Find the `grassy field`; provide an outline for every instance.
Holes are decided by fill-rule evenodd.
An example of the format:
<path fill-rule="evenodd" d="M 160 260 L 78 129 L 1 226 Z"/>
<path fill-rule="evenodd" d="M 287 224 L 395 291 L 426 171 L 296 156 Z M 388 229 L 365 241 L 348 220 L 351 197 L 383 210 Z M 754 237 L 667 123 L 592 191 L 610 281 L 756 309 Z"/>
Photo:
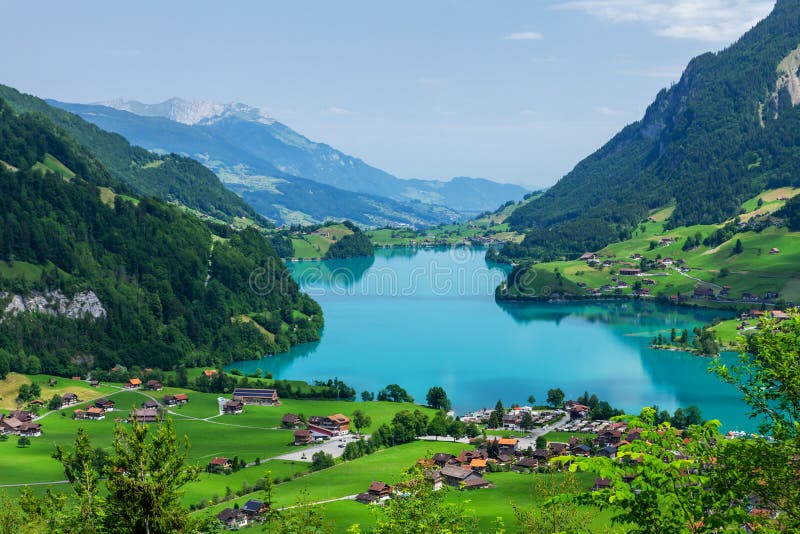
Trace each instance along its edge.
<path fill-rule="evenodd" d="M 438 444 L 417 442 L 378 452 L 369 456 L 278 485 L 274 493 L 278 507 L 292 505 L 302 490 L 307 490 L 309 502 L 318 502 L 356 494 L 365 490 L 372 481 L 379 480 L 392 484 L 397 481 L 403 468 L 410 466 L 419 458 L 437 452 L 459 453 L 461 447 L 451 444 Z M 496 486 L 489 489 L 466 492 L 448 490 L 446 499 L 452 502 L 460 501 L 472 516 L 477 518 L 477 532 L 494 532 L 493 527 L 497 517 L 503 518 L 505 524 L 512 532 L 516 531 L 512 503 L 522 507 L 535 506 L 542 502 L 543 496 L 536 492 L 535 479 L 538 475 L 503 472 L 484 475 Z M 364 532 L 373 527 L 380 512 L 376 507 L 366 506 L 351 500 L 342 500 L 320 504 L 334 532 L 345 532 L 352 524 L 358 524 Z M 259 492 L 212 507 L 198 514 L 215 514 L 225 507 L 231 507 L 236 503 L 241 504 L 249 498 L 259 498 Z M 609 521 L 609 515 L 595 511 L 588 527 L 603 530 Z M 587 490 L 593 482 L 592 475 L 579 475 L 579 482 Z"/>
<path fill-rule="evenodd" d="M 729 240 L 716 247 L 701 246 L 688 250 L 682 250 L 687 238 L 699 235 L 704 239 L 724 225 L 700 225 L 666 230 L 664 223 L 674 208 L 668 207 L 654 212 L 642 223 L 628 240 L 610 245 L 596 252 L 601 261 L 611 261 L 611 267 L 591 266 L 581 261 L 561 261 L 536 264 L 528 281 L 536 295 L 540 295 L 543 288 L 558 291 L 554 286 L 556 269 L 564 278 L 560 287 L 575 295 L 586 295 L 587 291 L 570 284 L 585 284 L 587 290 L 605 285 L 616 286 L 615 277 L 632 285 L 642 278 L 630 276 L 620 277 L 617 273 L 621 267 L 639 268 L 639 261 L 631 258 L 637 253 L 649 260 L 670 258 L 675 262 L 682 259 L 691 271 L 682 274 L 674 267 L 649 271 L 642 277 L 653 280 L 656 284 L 648 286 L 652 295 L 664 294 L 669 296 L 680 294 L 691 297 L 695 286 L 701 283 L 710 284 L 718 292 L 725 286 L 730 286 L 728 304 L 701 300 L 694 301 L 701 305 L 724 305 L 736 307 L 750 307 L 740 300 L 744 293 L 763 294 L 774 291 L 787 301 L 800 301 L 800 274 L 796 267 L 800 262 L 800 233 L 773 226 L 758 232 L 752 231 L 737 233 Z M 743 204 L 741 219 L 773 212 L 785 204 L 785 199 L 798 194 L 799 189 L 783 188 L 765 192 Z M 626 288 L 604 294 L 631 295 L 632 289 Z M 737 239 L 742 242 L 742 253 L 734 253 Z M 660 245 L 661 238 L 673 238 L 673 243 Z M 780 250 L 778 254 L 770 254 L 772 248 Z M 760 198 L 763 205 L 757 206 Z"/>
<path fill-rule="evenodd" d="M 598 436 L 596 434 L 576 432 L 568 432 L 552 431 L 542 436 L 546 439 L 547 443 L 553 442 L 568 443 L 570 438 L 585 439 L 590 439 Z"/>
<path fill-rule="evenodd" d="M 346 235 L 352 234 L 352 231 L 342 224 L 337 223 L 324 226 L 309 234 L 297 234 L 291 238 L 294 250 L 293 257 L 299 259 L 321 259 L 325 255 L 332 244 Z"/>
<path fill-rule="evenodd" d="M 31 447 L 19 448 L 15 436 L 0 444 L 0 462 L 13 468 L 0 470 L 0 486 L 5 485 L 61 481 L 64 477 L 60 465 L 50 457 L 57 445 L 71 446 L 78 427 L 83 427 L 91 438 L 94 446 L 111 450 L 115 418 L 126 418 L 132 407 L 137 407 L 151 396 L 160 399 L 163 395 L 188 392 L 190 401 L 187 405 L 173 408 L 171 415 L 178 437 L 186 436 L 190 443 L 189 462 L 204 466 L 215 456 L 237 457 L 251 463 L 257 458 L 263 461 L 299 449 L 293 445 L 293 431 L 280 428 L 281 417 L 288 412 L 309 416 L 342 413 L 350 417 L 356 409 L 362 409 L 372 418 L 372 424 L 363 431 L 370 432 L 381 424 L 389 422 L 399 410 L 419 408 L 430 415 L 435 411 L 414 405 L 384 402 L 357 403 L 344 401 L 328 401 L 283 399 L 281 407 L 247 406 L 243 414 L 219 416 L 218 394 L 197 392 L 179 388 L 166 388 L 160 392 L 124 391 L 116 384 L 103 384 L 98 388 L 90 388 L 87 383 L 58 377 L 51 387 L 47 375 L 26 376 L 12 373 L 0 383 L 0 400 L 6 409 L 16 408 L 15 400 L 20 385 L 33 382 L 42 386 L 42 399 L 48 399 L 55 393 L 75 392 L 82 401 L 76 406 L 49 413 L 40 419 L 43 431 L 42 436 L 31 439 Z M 216 478 L 204 475 L 203 483 L 196 483 L 187 499 L 198 501 L 217 493 L 225 493 L 226 485 L 238 490 L 245 481 L 253 485 L 263 474 L 262 468 L 247 468 L 233 475 Z M 73 410 L 103 395 L 115 400 L 116 410 L 100 421 L 77 421 L 72 419 Z M 308 466 L 269 462 L 275 468 L 276 476 L 287 477 L 306 470 Z M 192 375 L 200 375 L 200 368 L 191 370 Z M 296 386 L 308 385 L 296 381 Z"/>
<path fill-rule="evenodd" d="M 43 172 L 53 172 L 59 175 L 63 178 L 68 181 L 72 179 L 76 176 L 75 173 L 50 154 L 48 152 L 45 156 L 44 160 L 33 165 L 32 170 L 39 170 Z"/>

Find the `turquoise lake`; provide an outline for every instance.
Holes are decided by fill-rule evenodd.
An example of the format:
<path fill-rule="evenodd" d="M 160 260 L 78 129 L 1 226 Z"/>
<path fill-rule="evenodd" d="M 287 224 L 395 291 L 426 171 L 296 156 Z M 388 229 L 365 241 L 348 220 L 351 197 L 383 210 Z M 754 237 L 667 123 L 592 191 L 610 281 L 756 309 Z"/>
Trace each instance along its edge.
<path fill-rule="evenodd" d="M 669 411 L 694 404 L 700 407 L 704 417 L 721 419 L 724 430 L 754 430 L 756 425 L 746 417 L 747 409 L 734 388 L 707 372 L 710 360 L 685 353 L 652 350 L 647 346 L 654 335 L 708 323 L 722 312 L 627 301 L 568 304 L 496 303 L 493 289 L 505 278 L 507 266 L 486 263 L 482 250 L 460 248 L 443 250 L 381 249 L 371 258 L 289 264 L 299 285 L 322 305 L 326 323 L 321 341 L 296 347 L 287 353 L 229 365 L 246 373 L 260 369 L 278 378 L 311 380 L 337 377 L 358 390 L 376 391 L 391 383 L 398 383 L 422 403 L 429 386 L 444 386 L 458 414 L 494 405 L 499 398 L 506 405 L 525 402 L 531 393 L 541 402 L 549 388 L 561 387 L 570 399 L 588 391 L 631 413 L 653 403 Z"/>

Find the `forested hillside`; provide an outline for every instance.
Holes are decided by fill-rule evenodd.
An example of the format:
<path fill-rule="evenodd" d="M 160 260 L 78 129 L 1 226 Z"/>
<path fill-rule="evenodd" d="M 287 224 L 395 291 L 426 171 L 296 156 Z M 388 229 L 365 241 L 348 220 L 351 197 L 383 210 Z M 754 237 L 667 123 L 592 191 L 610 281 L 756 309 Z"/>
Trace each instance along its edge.
<path fill-rule="evenodd" d="M 174 154 L 160 156 L 142 148 L 132 145 L 122 136 L 105 131 L 73 114 L 51 106 L 39 98 L 23 94 L 10 87 L 0 85 L 0 97 L 7 101 L 8 105 L 17 112 L 39 112 L 64 130 L 85 147 L 101 163 L 106 167 L 118 182 L 126 185 L 138 195 L 153 196 L 166 201 L 174 201 L 219 219 L 230 221 L 235 217 L 245 217 L 253 219 L 264 225 L 269 223 L 244 201 L 224 186 L 215 174 L 197 161 Z"/>
<path fill-rule="evenodd" d="M 678 83 L 660 92 L 641 120 L 625 128 L 602 148 L 583 161 L 539 199 L 517 210 L 508 220 L 514 229 L 529 231 L 522 244 L 506 247 L 505 254 L 510 257 L 552 258 L 564 255 L 570 256 L 630 237 L 633 229 L 646 218 L 649 210 L 674 204 L 675 209 L 669 220 L 670 227 L 716 223 L 735 215 L 741 204 L 765 188 L 800 184 L 800 95 L 796 89 L 800 56 L 800 0 L 779 0 L 772 14 L 728 48 L 718 53 L 707 53 L 692 60 Z"/>
<path fill-rule="evenodd" d="M 121 189 L 110 172 L 69 135 L 40 115 L 17 114 L 0 98 L 0 308 L 0 356 L 11 361 L 12 370 L 35 373 L 44 372 L 73 376 L 92 368 L 108 368 L 116 364 L 170 368 L 177 364 L 198 365 L 254 357 L 288 348 L 290 344 L 317 339 L 322 320 L 320 307 L 299 289 L 268 242 L 255 229 L 229 233 L 227 238 L 213 235 L 209 224 L 157 199 L 137 199 L 111 192 L 111 188 Z M 69 318 L 63 313 L 8 312 L 7 307 L 12 295 L 46 295 L 56 289 L 70 297 L 81 291 L 95 292 L 105 311 L 103 318 Z"/>

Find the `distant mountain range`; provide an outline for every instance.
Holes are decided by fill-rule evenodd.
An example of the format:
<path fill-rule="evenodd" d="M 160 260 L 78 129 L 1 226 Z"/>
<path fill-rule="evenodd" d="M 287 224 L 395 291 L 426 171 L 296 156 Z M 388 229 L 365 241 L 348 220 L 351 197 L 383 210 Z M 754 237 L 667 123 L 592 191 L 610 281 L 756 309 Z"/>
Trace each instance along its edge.
<path fill-rule="evenodd" d="M 325 144 L 314 142 L 267 115 L 263 110 L 242 104 L 219 104 L 207 102 L 189 102 L 176 98 L 158 104 L 149 105 L 138 102 L 118 100 L 99 104 L 69 104 L 50 100 L 53 105 L 74 113 L 104 129 L 121 134 L 133 143 L 154 151 L 172 152 L 196 158 L 218 174 L 226 185 L 241 195 L 263 215 L 281 222 L 321 221 L 327 218 L 349 218 L 368 225 L 403 224 L 422 226 L 449 222 L 490 210 L 509 200 L 518 200 L 528 192 L 525 188 L 483 179 L 457 178 L 448 182 L 400 179 Z"/>

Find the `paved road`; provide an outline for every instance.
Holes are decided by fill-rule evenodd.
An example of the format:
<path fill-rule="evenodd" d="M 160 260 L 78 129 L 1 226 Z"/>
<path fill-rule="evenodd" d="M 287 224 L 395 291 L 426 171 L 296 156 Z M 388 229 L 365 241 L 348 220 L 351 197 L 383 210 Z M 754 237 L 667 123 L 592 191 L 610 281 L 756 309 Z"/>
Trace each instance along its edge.
<path fill-rule="evenodd" d="M 271 459 L 299 461 L 311 462 L 311 459 L 314 453 L 322 451 L 336 458 L 342 456 L 344 452 L 344 444 L 354 441 L 358 439 L 354 434 L 349 434 L 341 438 L 335 438 L 324 442 L 318 445 L 314 445 L 310 447 L 302 448 L 292 452 L 270 458 Z M 366 440 L 370 436 L 365 434 L 361 436 Z"/>

